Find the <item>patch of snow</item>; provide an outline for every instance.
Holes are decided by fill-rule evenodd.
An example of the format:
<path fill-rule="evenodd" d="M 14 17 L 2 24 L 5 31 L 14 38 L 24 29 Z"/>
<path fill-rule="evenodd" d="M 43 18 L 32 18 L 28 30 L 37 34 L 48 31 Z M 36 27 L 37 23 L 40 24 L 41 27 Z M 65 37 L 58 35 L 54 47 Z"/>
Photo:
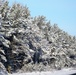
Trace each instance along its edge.
<path fill-rule="evenodd" d="M 69 75 L 75 73 L 76 73 L 76 69 L 64 69 L 62 70 L 56 71 L 52 71 L 40 72 L 33 72 L 23 73 L 19 73 L 7 74 L 10 75 Z"/>

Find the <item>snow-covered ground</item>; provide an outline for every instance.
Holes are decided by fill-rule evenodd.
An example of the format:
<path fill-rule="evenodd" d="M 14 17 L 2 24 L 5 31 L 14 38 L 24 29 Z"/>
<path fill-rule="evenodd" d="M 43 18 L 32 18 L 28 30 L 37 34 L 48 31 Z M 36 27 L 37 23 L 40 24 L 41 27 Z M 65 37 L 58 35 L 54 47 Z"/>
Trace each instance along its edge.
<path fill-rule="evenodd" d="M 64 69 L 62 70 L 57 71 L 53 71 L 41 72 L 35 72 L 23 73 L 18 73 L 8 74 L 11 75 L 69 75 L 75 73 L 76 73 L 76 69 Z"/>

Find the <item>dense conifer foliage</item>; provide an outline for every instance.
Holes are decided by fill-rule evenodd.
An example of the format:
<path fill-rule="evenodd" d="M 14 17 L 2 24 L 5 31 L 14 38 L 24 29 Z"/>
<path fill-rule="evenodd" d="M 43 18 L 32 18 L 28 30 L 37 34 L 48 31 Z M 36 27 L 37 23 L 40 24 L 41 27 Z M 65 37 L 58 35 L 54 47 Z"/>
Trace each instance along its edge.
<path fill-rule="evenodd" d="M 0 0 L 0 64 L 3 66 L 0 66 L 1 67 L 5 69 L 10 73 L 18 71 L 17 72 L 35 71 L 48 71 L 52 69 L 56 69 L 58 70 L 64 68 L 72 67 L 76 67 L 76 38 L 70 35 L 64 31 L 59 28 L 56 24 L 52 25 L 51 24 L 50 22 L 46 20 L 46 17 L 42 16 L 35 17 L 31 17 L 30 12 L 26 6 L 22 6 L 19 4 L 15 4 L 12 6 L 11 7 L 9 6 L 7 1 L 4 1 Z"/>

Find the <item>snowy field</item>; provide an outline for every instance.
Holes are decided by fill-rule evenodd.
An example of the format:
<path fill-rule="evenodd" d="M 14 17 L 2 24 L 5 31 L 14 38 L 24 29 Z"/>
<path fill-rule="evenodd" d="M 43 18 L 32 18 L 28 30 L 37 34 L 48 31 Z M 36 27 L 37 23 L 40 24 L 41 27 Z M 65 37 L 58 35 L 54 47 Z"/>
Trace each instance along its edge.
<path fill-rule="evenodd" d="M 18 73 L 8 74 L 11 75 L 72 75 L 70 74 L 76 73 L 76 69 L 64 69 L 59 71 L 55 71 L 49 72 L 51 71 L 43 72 L 36 72 L 24 73 Z M 73 74 L 75 75 L 76 75 L 76 74 Z"/>

